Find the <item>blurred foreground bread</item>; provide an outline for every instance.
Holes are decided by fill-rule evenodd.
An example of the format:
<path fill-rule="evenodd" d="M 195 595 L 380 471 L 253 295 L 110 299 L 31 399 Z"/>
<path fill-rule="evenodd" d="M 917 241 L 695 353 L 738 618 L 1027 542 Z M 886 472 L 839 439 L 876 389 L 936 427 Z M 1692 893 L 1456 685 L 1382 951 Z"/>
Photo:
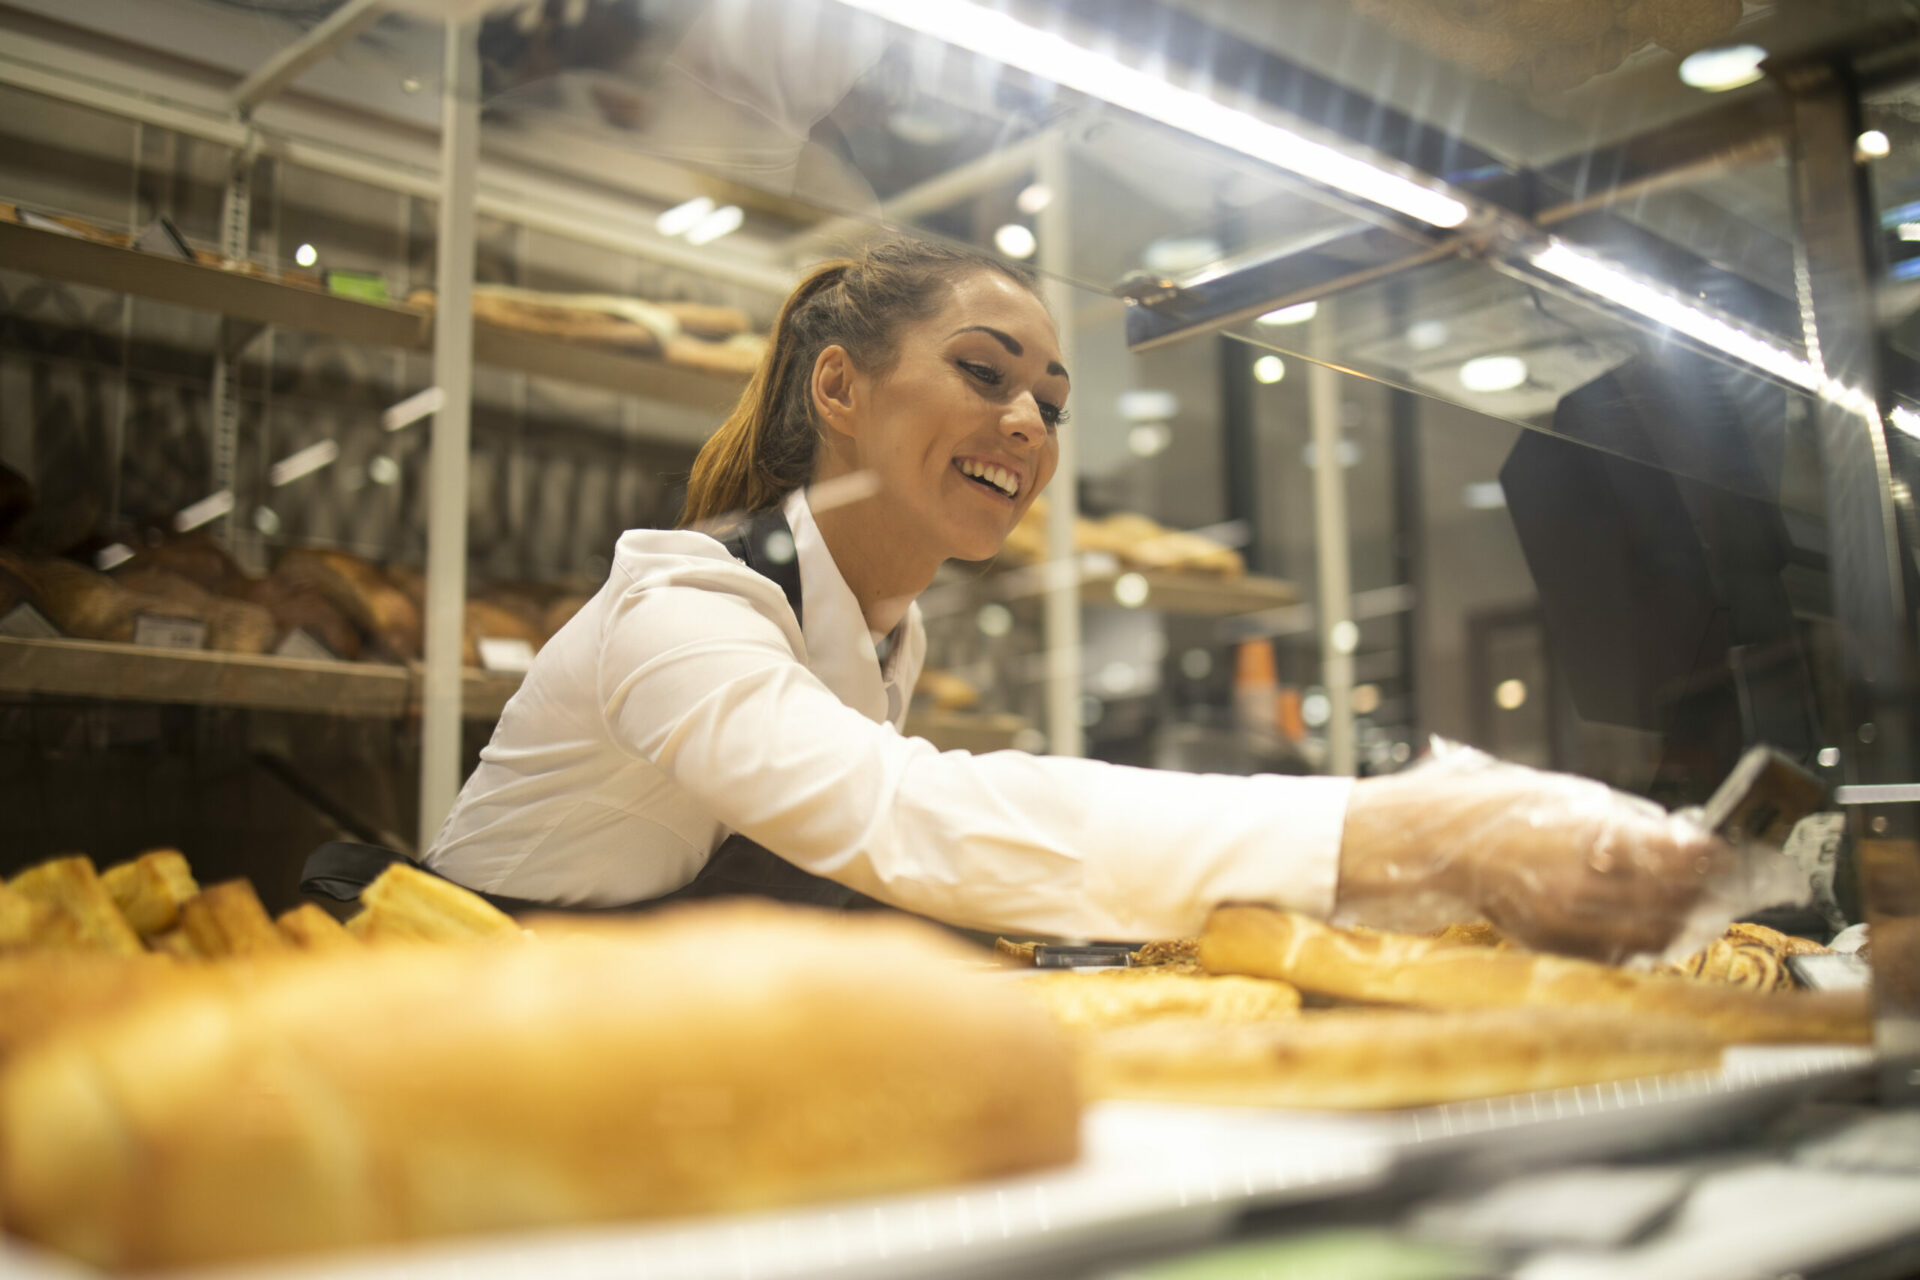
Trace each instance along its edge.
<path fill-rule="evenodd" d="M 110 867 L 101 875 L 102 883 L 126 919 L 144 939 L 171 929 L 178 922 L 180 907 L 200 891 L 185 856 L 176 849 L 150 850 L 130 861 Z"/>
<path fill-rule="evenodd" d="M 1404 934 L 1340 929 L 1298 914 L 1258 906 L 1224 906 L 1211 913 L 1201 940 L 1198 958 L 1208 971 L 1280 978 L 1308 992 L 1364 1002 L 1441 1009 L 1576 1006 L 1604 1006 L 1687 1020 L 1726 1042 L 1868 1042 L 1871 1037 L 1870 1012 L 1865 992 L 1760 992 L 1690 981 L 1677 975 L 1634 972 L 1564 957 L 1449 943 L 1441 939 Z"/>
<path fill-rule="evenodd" d="M 19 873 L 8 883 L 15 892 L 64 916 L 78 944 L 127 957 L 143 952 L 139 937 L 119 909 L 87 856 L 73 855 L 44 861 Z"/>
<path fill-rule="evenodd" d="M 346 930 L 367 942 L 451 942 L 493 937 L 518 937 L 522 928 L 509 916 L 468 889 L 407 863 L 396 863 L 386 868 L 361 894 L 362 911 L 348 922 Z"/>
<path fill-rule="evenodd" d="M 197 987 L 71 1028 L 16 1055 L 0 1080 L 0 1207 L 8 1231 L 102 1267 L 157 1267 L 644 1216 L 737 1210 L 943 1184 L 1066 1162 L 1077 1153 L 1078 1103 L 1069 1048 L 1042 1011 L 1007 985 L 967 974 L 968 950 L 921 923 L 732 902 L 685 907 L 637 921 L 565 929 L 524 945 L 371 948 L 257 964 L 243 981 Z"/>
<path fill-rule="evenodd" d="M 1300 991 L 1286 983 L 1268 979 L 1169 972 L 1154 968 L 1110 968 L 1039 973 L 1019 983 L 1020 989 L 1038 998 L 1061 1025 L 1075 1032 L 1134 1025 L 1170 1017 L 1203 1017 L 1221 1025 L 1262 1022 L 1297 1015 L 1301 1005 Z"/>
<path fill-rule="evenodd" d="M 1149 1023 L 1106 1032 L 1096 1037 L 1083 1060 L 1084 1079 L 1091 1096 L 1204 1104 L 1346 1109 L 1420 1106 L 1718 1066 L 1721 1043 L 1707 1031 L 1680 1020 L 1644 1017 L 1621 1009 L 1485 1009 L 1446 1013 L 1399 1010 L 1348 1010 L 1307 1014 L 1293 1019 L 1232 1025 L 1211 1021 Z"/>

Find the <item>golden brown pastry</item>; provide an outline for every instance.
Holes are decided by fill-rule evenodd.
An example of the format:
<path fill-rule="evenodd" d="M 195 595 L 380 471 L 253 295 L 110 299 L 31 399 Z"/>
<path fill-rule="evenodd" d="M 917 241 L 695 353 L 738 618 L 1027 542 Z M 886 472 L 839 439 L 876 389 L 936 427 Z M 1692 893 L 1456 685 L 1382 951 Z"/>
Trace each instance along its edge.
<path fill-rule="evenodd" d="M 1201 1104 L 1268 1106 L 1313 1109 L 1362 1109 L 1418 1106 L 1715 1067 L 1721 1046 L 1714 1036 L 1681 1020 L 1653 1018 L 1617 1009 L 1528 1008 L 1461 1011 L 1343 1010 L 1249 1024 L 1173 1020 L 1101 1033 L 1083 1056 L 1083 1076 L 1089 1096 Z"/>
<path fill-rule="evenodd" d="M 285 939 L 300 949 L 310 951 L 328 951 L 357 946 L 356 941 L 340 922 L 315 903 L 304 903 L 275 918 L 275 927 Z"/>
<path fill-rule="evenodd" d="M 88 948 L 122 956 L 138 955 L 143 949 L 137 934 L 116 905 L 96 871 L 90 857 L 73 855 L 45 861 L 20 872 L 8 883 L 15 892 L 67 916 L 81 944 Z M 59 926 L 51 926 L 64 935 L 65 929 Z"/>
<path fill-rule="evenodd" d="M 180 906 L 200 891 L 184 855 L 177 850 L 161 849 L 147 852 L 130 861 L 108 868 L 101 876 L 102 883 L 130 924 L 144 938 L 169 930 L 178 923 Z"/>
<path fill-rule="evenodd" d="M 1040 973 L 1019 983 L 1022 990 L 1037 997 L 1063 1027 L 1080 1032 L 1132 1025 L 1164 1018 L 1203 1018 L 1218 1024 L 1258 1023 L 1299 1013 L 1301 993 L 1289 984 L 1270 979 L 1171 972 L 1163 968 L 1109 968 Z"/>
<path fill-rule="evenodd" d="M 196 954 L 207 959 L 253 957 L 288 950 L 289 944 L 277 930 L 250 882 L 244 879 L 233 879 L 207 887 L 180 907 L 180 927 Z"/>
<path fill-rule="evenodd" d="M 1688 981 L 1676 975 L 1633 972 L 1566 957 L 1441 943 L 1438 939 L 1405 934 L 1343 930 L 1294 913 L 1256 906 L 1223 906 L 1211 913 L 1201 940 L 1200 961 L 1208 971 L 1280 978 L 1308 992 L 1367 1002 L 1444 1009 L 1571 1006 L 1609 1006 L 1687 1020 L 1727 1042 L 1868 1042 L 1872 1024 L 1864 992 L 1755 992 Z"/>
<path fill-rule="evenodd" d="M 386 868 L 361 894 L 362 911 L 347 922 L 347 930 L 367 942 L 448 942 L 521 937 L 523 930 L 512 918 L 470 890 L 407 863 L 395 863 Z"/>
<path fill-rule="evenodd" d="M 0 1213 L 11 1233 L 105 1268 L 158 1268 L 566 1224 L 765 1207 L 946 1184 L 1064 1163 L 1078 1150 L 1078 1097 L 1067 1039 L 1027 997 L 965 971 L 969 951 L 927 925 L 892 917 L 852 917 L 752 902 L 692 906 L 517 946 L 387 947 L 283 960 L 70 1028 L 17 1054 L 0 1080 Z"/>

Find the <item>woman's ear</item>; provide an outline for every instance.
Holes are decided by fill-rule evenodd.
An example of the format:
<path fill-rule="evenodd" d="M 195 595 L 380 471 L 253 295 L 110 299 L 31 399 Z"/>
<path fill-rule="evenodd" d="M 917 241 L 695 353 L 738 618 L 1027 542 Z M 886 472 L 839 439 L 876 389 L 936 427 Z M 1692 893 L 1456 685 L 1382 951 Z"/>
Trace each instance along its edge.
<path fill-rule="evenodd" d="M 827 429 L 844 436 L 852 436 L 854 432 L 854 416 L 860 398 L 859 373 L 845 348 L 831 343 L 821 351 L 812 371 L 811 390 L 812 406 L 819 422 Z"/>

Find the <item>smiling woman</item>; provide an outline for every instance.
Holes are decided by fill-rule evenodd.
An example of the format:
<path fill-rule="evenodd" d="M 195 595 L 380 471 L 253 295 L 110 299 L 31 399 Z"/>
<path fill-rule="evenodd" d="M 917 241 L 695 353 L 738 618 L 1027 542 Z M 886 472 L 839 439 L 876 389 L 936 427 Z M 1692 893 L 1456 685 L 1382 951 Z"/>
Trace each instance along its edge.
<path fill-rule="evenodd" d="M 680 530 L 631 530 L 620 539 L 607 584 L 540 652 L 425 860 L 435 870 L 507 905 L 626 907 L 745 893 L 830 906 L 889 905 L 962 925 L 1033 934 L 1125 938 L 1190 936 L 1216 903 L 1248 900 L 1326 916 L 1337 903 L 1453 890 L 1448 814 L 1475 849 L 1488 844 L 1487 809 L 1408 783 L 1322 778 L 1200 776 L 1012 752 L 943 752 L 899 732 L 926 647 L 917 598 L 946 559 L 990 559 L 1053 476 L 1070 381 L 1052 321 L 1025 272 L 1000 260 L 943 245 L 890 241 L 813 270 L 783 306 L 761 369 L 696 461 Z M 1554 786 L 1526 770 L 1499 775 L 1494 823 L 1518 823 L 1525 862 L 1498 881 L 1507 918 L 1532 885 L 1575 886 L 1573 910 L 1598 892 L 1578 876 L 1537 874 L 1587 857 L 1594 816 L 1650 855 L 1618 860 L 1631 887 L 1686 904 L 1699 886 L 1674 868 L 1706 864 L 1704 833 L 1601 800 L 1570 816 L 1528 805 Z M 1412 789 L 1431 821 L 1415 858 L 1382 813 Z M 1528 940 L 1607 950 L 1610 936 L 1566 928 Z"/>

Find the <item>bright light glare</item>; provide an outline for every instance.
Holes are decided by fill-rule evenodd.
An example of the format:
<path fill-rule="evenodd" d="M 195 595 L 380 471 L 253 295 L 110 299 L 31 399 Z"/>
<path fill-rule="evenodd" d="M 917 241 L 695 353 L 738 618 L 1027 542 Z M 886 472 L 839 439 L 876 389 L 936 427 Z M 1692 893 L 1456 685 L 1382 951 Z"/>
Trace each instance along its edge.
<path fill-rule="evenodd" d="M 397 483 L 401 476 L 401 470 L 397 461 L 390 456 L 380 455 L 371 459 L 367 465 L 367 477 L 375 483 L 382 485 L 391 485 Z"/>
<path fill-rule="evenodd" d="M 269 484 L 273 487 L 280 487 L 332 464 L 339 456 L 339 446 L 334 440 L 325 439 L 297 451 L 271 465 L 268 474 Z"/>
<path fill-rule="evenodd" d="M 1013 628 L 1014 620 L 1012 613 L 1005 605 L 997 603 L 988 603 L 980 608 L 976 616 L 976 625 L 981 633 L 990 638 L 1002 638 L 1010 634 Z"/>
<path fill-rule="evenodd" d="M 1004 14 L 963 0 L 840 0 L 846 5 L 967 49 L 1001 63 L 1227 147 L 1437 227 L 1456 227 L 1468 219 L 1469 207 L 1460 200 L 1193 92 Z"/>
<path fill-rule="evenodd" d="M 1823 380 L 1808 361 L 1705 312 L 1674 295 L 1611 264 L 1553 240 L 1549 247 L 1531 254 L 1529 261 L 1536 267 L 1807 390 L 1820 392 Z"/>
<path fill-rule="evenodd" d="M 1272 384 L 1280 382 L 1285 376 L 1285 363 L 1279 356 L 1270 354 L 1259 357 L 1252 366 L 1252 372 L 1255 380 L 1263 384 Z"/>
<path fill-rule="evenodd" d="M 1457 374 L 1463 387 L 1473 392 L 1501 392 L 1521 386 L 1527 380 L 1528 368 L 1524 360 L 1514 356 L 1499 355 L 1475 358 L 1464 363 Z"/>
<path fill-rule="evenodd" d="M 1172 440 L 1171 430 L 1162 422 L 1149 422 L 1136 425 L 1128 432 L 1128 447 L 1133 454 L 1142 458 L 1150 458 L 1158 456 L 1168 448 Z"/>
<path fill-rule="evenodd" d="M 715 203 L 709 196 L 699 196 L 662 212 L 656 219 L 656 230 L 662 235 L 672 237 L 679 236 L 687 232 L 714 211 Z"/>
<path fill-rule="evenodd" d="M 1317 728 L 1326 724 L 1331 717 L 1331 702 L 1326 692 L 1315 690 L 1307 693 L 1302 697 L 1300 710 L 1302 720 L 1307 726 Z"/>
<path fill-rule="evenodd" d="M 994 233 L 993 240 L 997 249 L 1007 256 L 1024 260 L 1035 252 L 1037 245 L 1036 239 L 1032 231 L 1022 224 L 1011 223 L 1000 226 Z"/>
<path fill-rule="evenodd" d="M 311 243 L 302 243 L 295 251 L 294 258 L 297 264 L 302 267 L 312 267 L 317 263 L 318 255 L 317 251 Z"/>
<path fill-rule="evenodd" d="M 1763 48 L 1749 43 L 1702 50 L 1684 58 L 1678 69 L 1679 78 L 1687 85 L 1709 92 L 1722 92 L 1753 83 L 1761 78 L 1760 65 L 1767 55 Z"/>
<path fill-rule="evenodd" d="M 1920 437 L 1920 415 L 1903 404 L 1892 409 L 1888 416 L 1889 423 L 1898 429 L 1912 436 Z"/>
<path fill-rule="evenodd" d="M 1862 132 L 1856 139 L 1856 153 L 1862 157 L 1875 159 L 1883 158 L 1890 154 L 1891 147 L 1889 137 L 1882 131 L 1875 129 Z"/>
<path fill-rule="evenodd" d="M 1528 695 L 1527 685 L 1519 679 L 1508 679 L 1499 683 L 1495 691 L 1494 700 L 1501 709 L 1512 710 L 1517 709 L 1524 704 Z"/>
<path fill-rule="evenodd" d="M 95 556 L 95 567 L 103 572 L 108 571 L 132 558 L 136 553 L 123 543 L 115 542 L 101 549 Z"/>
<path fill-rule="evenodd" d="M 1361 715 L 1370 715 L 1379 709 L 1382 700 L 1381 691 L 1378 685 L 1369 683 L 1356 686 L 1352 693 L 1352 707 L 1355 713 Z"/>
<path fill-rule="evenodd" d="M 1329 629 L 1328 638 L 1331 647 L 1336 653 L 1350 654 L 1357 648 L 1359 633 L 1358 627 L 1353 621 L 1344 619 L 1337 622 Z"/>
<path fill-rule="evenodd" d="M 1306 302 L 1270 311 L 1257 317 L 1256 323 L 1266 326 L 1284 326 L 1302 323 L 1312 319 L 1317 312 L 1317 301 Z"/>
<path fill-rule="evenodd" d="M 1470 510 L 1495 510 L 1503 508 L 1507 505 L 1503 487 L 1498 480 L 1470 482 L 1464 486 L 1464 503 Z"/>
<path fill-rule="evenodd" d="M 1178 410 L 1178 398 L 1170 391 L 1159 389 L 1133 389 L 1121 393 L 1118 399 L 1118 409 L 1121 417 L 1128 422 L 1144 422 L 1163 421 L 1174 416 Z"/>
<path fill-rule="evenodd" d="M 708 214 L 685 233 L 686 242 L 696 245 L 705 245 L 739 228 L 744 220 L 743 210 L 737 205 L 727 205 Z"/>
<path fill-rule="evenodd" d="M 221 490 L 192 504 L 177 513 L 173 522 L 176 532 L 187 532 L 230 513 L 234 506 L 234 494 L 229 490 Z"/>
<path fill-rule="evenodd" d="M 1124 607 L 1135 608 L 1145 604 L 1150 594 L 1150 585 L 1140 573 L 1129 572 L 1120 575 L 1114 582 L 1113 591 L 1115 600 Z"/>
<path fill-rule="evenodd" d="M 1051 203 L 1053 195 L 1049 187 L 1044 184 L 1036 182 L 1023 189 L 1016 198 L 1015 203 L 1017 209 L 1023 214 L 1032 215 L 1039 213 Z"/>
<path fill-rule="evenodd" d="M 1443 322 L 1436 320 L 1425 320 L 1414 323 L 1407 331 L 1406 340 L 1415 351 L 1427 351 L 1435 349 L 1445 343 L 1449 336 L 1448 326 Z"/>

